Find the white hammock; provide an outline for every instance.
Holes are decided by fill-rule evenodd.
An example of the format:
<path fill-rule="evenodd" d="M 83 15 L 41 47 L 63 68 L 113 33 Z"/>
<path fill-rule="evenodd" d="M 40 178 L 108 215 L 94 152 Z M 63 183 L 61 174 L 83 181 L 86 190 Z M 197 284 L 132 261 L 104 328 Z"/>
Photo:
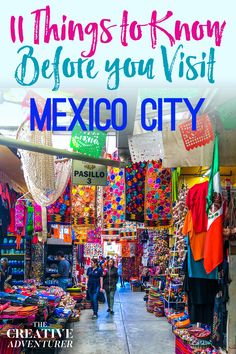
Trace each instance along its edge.
<path fill-rule="evenodd" d="M 36 203 L 43 207 L 50 205 L 56 201 L 63 192 L 68 182 L 71 172 L 71 162 L 67 160 L 60 161 L 56 161 L 55 157 L 48 155 L 20 149 L 21 159 L 25 179 L 28 189 Z M 52 132 L 35 130 L 36 131 L 30 131 L 30 125 L 29 120 L 26 120 L 20 127 L 17 133 L 17 139 L 20 140 L 43 145 L 44 146 L 52 146 Z"/>

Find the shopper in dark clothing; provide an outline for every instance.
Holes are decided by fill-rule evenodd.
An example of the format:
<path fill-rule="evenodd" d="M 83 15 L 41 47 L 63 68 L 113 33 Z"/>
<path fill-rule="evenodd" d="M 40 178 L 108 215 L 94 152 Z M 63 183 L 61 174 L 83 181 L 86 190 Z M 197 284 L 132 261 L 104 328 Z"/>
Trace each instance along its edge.
<path fill-rule="evenodd" d="M 58 274 L 54 274 L 51 276 L 58 279 L 59 287 L 66 291 L 69 282 L 70 266 L 70 262 L 65 259 L 64 254 L 62 251 L 58 251 L 57 254 L 57 259 L 59 260 L 58 269 Z"/>
<path fill-rule="evenodd" d="M 3 258 L 1 259 L 0 276 L 0 291 L 5 291 L 3 290 L 11 285 L 12 275 L 12 269 L 8 264 L 8 260 L 7 258 Z"/>
<path fill-rule="evenodd" d="M 104 276 L 104 288 L 106 292 L 107 299 L 108 305 L 108 310 L 106 310 L 112 314 L 114 314 L 113 307 L 114 303 L 114 299 L 116 288 L 116 287 L 118 280 L 118 271 L 116 267 L 114 265 L 114 260 L 112 259 L 110 259 L 108 263 L 108 266 L 106 274 Z"/>
<path fill-rule="evenodd" d="M 87 288 L 88 294 L 92 304 L 93 314 L 93 319 L 99 318 L 98 317 L 98 300 L 99 292 L 104 290 L 103 289 L 103 273 L 102 269 L 99 267 L 98 260 L 94 258 L 91 262 L 91 267 L 88 268 L 87 273 Z"/>

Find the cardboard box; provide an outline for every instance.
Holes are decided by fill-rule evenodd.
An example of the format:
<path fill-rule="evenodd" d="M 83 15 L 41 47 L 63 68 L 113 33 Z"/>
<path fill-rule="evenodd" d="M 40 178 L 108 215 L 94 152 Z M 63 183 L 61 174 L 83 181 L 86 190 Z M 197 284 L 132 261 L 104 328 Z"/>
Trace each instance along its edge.
<path fill-rule="evenodd" d="M 131 290 L 134 292 L 141 292 L 141 286 L 135 287 L 136 286 L 131 286 Z"/>

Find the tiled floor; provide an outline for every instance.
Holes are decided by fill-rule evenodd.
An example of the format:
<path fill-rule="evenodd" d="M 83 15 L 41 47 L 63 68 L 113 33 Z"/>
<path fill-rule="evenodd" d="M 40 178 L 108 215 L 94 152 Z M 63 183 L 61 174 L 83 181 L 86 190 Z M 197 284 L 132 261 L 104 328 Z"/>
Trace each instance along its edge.
<path fill-rule="evenodd" d="M 74 332 L 73 349 L 66 349 L 66 353 L 71 354 L 104 354 L 170 354 L 174 354 L 174 338 L 171 332 L 171 327 L 165 318 L 158 318 L 146 311 L 145 304 L 143 300 L 144 293 L 135 292 L 131 292 L 128 287 L 124 289 L 117 288 L 116 301 L 114 309 L 116 315 L 112 316 L 106 312 L 107 308 L 106 305 L 100 306 L 99 313 L 99 317 L 97 321 L 91 320 L 91 310 L 83 310 L 80 322 L 74 323 L 73 326 Z"/>

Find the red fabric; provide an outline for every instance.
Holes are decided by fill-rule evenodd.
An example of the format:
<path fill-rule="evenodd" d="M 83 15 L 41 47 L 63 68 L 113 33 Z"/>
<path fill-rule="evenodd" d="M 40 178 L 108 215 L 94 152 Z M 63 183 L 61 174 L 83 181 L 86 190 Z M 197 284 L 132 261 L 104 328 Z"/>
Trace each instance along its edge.
<path fill-rule="evenodd" d="M 207 273 L 209 273 L 213 271 L 218 265 L 222 263 L 223 259 L 223 227 L 222 229 L 223 221 L 223 216 L 222 215 L 218 217 L 217 217 L 211 225 L 208 231 L 207 231 L 205 244 L 204 257 L 204 267 Z"/>
<path fill-rule="evenodd" d="M 11 223 L 8 228 L 8 232 L 13 233 L 15 232 L 15 207 L 14 207 L 10 209 L 10 215 Z"/>
<path fill-rule="evenodd" d="M 202 183 L 194 185 L 193 187 L 189 189 L 186 200 L 186 203 L 188 207 L 192 214 L 193 224 L 194 231 L 197 233 L 201 233 L 202 232 L 207 231 L 208 217 L 207 218 L 206 207 L 206 199 L 208 192 L 208 181 Z"/>

